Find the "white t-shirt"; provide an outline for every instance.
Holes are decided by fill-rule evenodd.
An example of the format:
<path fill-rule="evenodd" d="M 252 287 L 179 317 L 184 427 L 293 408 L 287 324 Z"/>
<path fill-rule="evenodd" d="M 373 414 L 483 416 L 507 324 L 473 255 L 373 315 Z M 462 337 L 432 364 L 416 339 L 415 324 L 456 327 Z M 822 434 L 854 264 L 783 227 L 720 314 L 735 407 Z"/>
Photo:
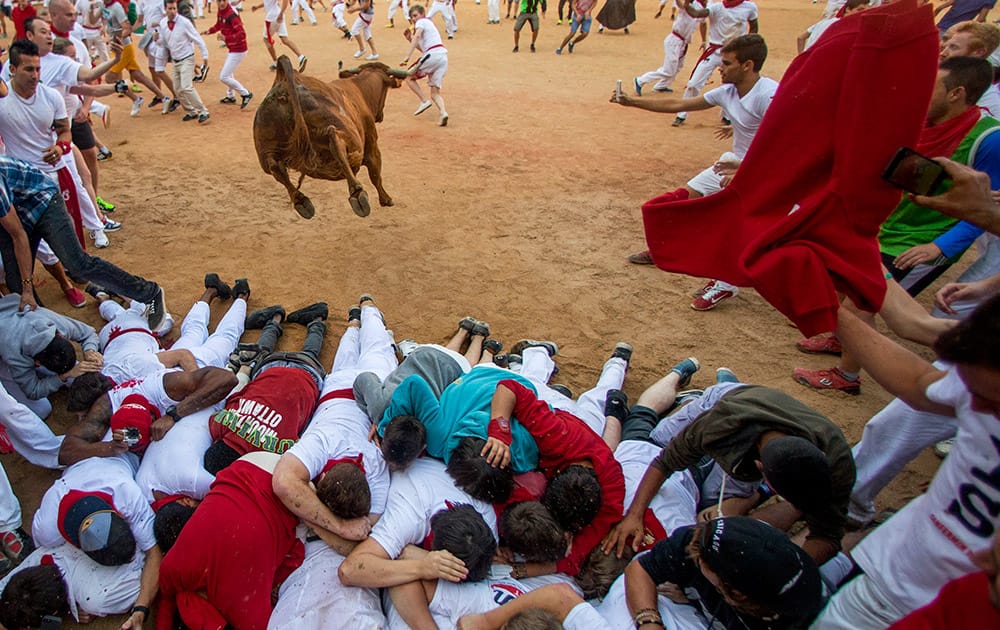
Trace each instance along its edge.
<path fill-rule="evenodd" d="M 177 370 L 164 370 L 141 378 L 137 378 L 120 383 L 106 393 L 110 400 L 112 413 L 117 410 L 128 395 L 135 393 L 140 394 L 160 410 L 161 414 L 169 407 L 177 405 L 180 401 L 173 400 L 166 394 L 163 384 L 163 377 L 169 372 Z"/>
<path fill-rule="evenodd" d="M 101 371 L 116 383 L 120 383 L 162 371 L 164 367 L 155 356 L 160 350 L 157 340 L 151 333 L 137 332 L 129 332 L 115 336 L 112 343 L 108 343 L 113 332 L 136 329 L 149 332 L 148 323 L 142 312 L 146 305 L 133 302 L 129 309 L 114 309 L 115 316 L 99 332 L 104 361 Z M 101 313 L 112 310 L 104 305 L 115 303 L 109 301 L 102 304 Z"/>
<path fill-rule="evenodd" d="M 103 26 L 104 20 L 103 9 L 104 5 L 102 0 L 77 0 L 75 7 L 78 13 L 78 23 L 92 31 L 99 29 Z"/>
<path fill-rule="evenodd" d="M 745 156 L 778 87 L 778 83 L 772 79 L 761 76 L 751 90 L 741 98 L 734 84 L 726 84 L 706 92 L 703 96 L 706 101 L 713 105 L 721 107 L 732 122 L 733 134 L 733 152 L 741 159 Z"/>
<path fill-rule="evenodd" d="M 279 0 L 263 0 L 265 15 L 265 19 L 267 22 L 274 23 L 281 15 L 281 6 Z"/>
<path fill-rule="evenodd" d="M 419 458 L 404 471 L 392 474 L 386 511 L 373 528 L 370 537 L 382 547 L 390 558 L 396 558 L 407 544 L 421 545 L 430 532 L 430 519 L 437 512 L 458 504 L 471 504 L 483 517 L 496 538 L 497 532 L 496 517 L 492 505 L 473 498 L 457 487 L 447 473 L 443 462 L 427 457 Z"/>
<path fill-rule="evenodd" d="M 627 605 L 624 575 L 620 575 L 612 585 L 604 599 L 597 606 L 597 610 L 605 622 L 601 625 L 593 627 L 602 627 L 611 630 L 634 630 L 635 626 Z M 708 627 L 705 621 L 694 606 L 675 603 L 662 594 L 657 596 L 658 609 L 666 627 L 688 630 L 696 630 Z"/>
<path fill-rule="evenodd" d="M 678 528 L 692 524 L 696 522 L 699 490 L 689 472 L 681 471 L 671 474 L 650 502 L 650 507 L 668 535 Z M 643 441 L 629 440 L 621 442 L 614 452 L 615 459 L 621 464 L 625 480 L 625 510 L 632 502 L 639 484 L 651 461 L 659 455 L 661 449 L 657 445 Z"/>
<path fill-rule="evenodd" d="M 975 412 L 970 407 L 972 397 L 953 367 L 944 377 L 928 386 L 926 394 L 930 400 L 954 407 L 958 422 L 956 441 L 949 455 L 942 463 L 926 492 L 915 499 L 867 537 L 852 552 L 853 561 L 901 608 L 911 610 L 924 606 L 934 599 L 944 584 L 963 575 L 980 570 L 971 558 L 974 554 L 990 549 L 1000 518 L 995 508 L 1000 502 L 1000 438 L 1000 422 L 993 415 Z"/>
<path fill-rule="evenodd" d="M 81 461 L 67 468 L 62 475 L 44 495 L 33 519 L 32 536 L 38 546 L 57 547 L 67 542 L 59 531 L 58 518 L 60 501 L 69 491 L 102 492 L 111 496 L 115 508 L 129 524 L 139 551 L 146 552 L 156 544 L 153 532 L 154 513 L 133 478 L 135 471 L 126 459 L 115 457 L 101 458 L 93 457 Z"/>
<path fill-rule="evenodd" d="M 712 3 L 706 7 L 709 12 L 708 43 L 723 45 L 748 31 L 748 22 L 758 18 L 758 7 L 754 2 L 746 1 L 732 8 L 726 8 L 722 2 Z"/>
<path fill-rule="evenodd" d="M 205 470 L 203 463 L 204 453 L 212 444 L 209 423 L 210 416 L 222 406 L 221 402 L 214 407 L 185 416 L 170 429 L 160 441 L 151 441 L 144 454 L 135 479 L 146 502 L 154 502 L 153 490 L 169 495 L 178 494 L 201 500 L 205 497 L 215 477 Z"/>
<path fill-rule="evenodd" d="M 157 28 L 161 22 L 166 16 L 164 8 L 164 3 L 156 0 L 140 0 L 137 4 L 137 10 L 138 14 L 143 16 L 143 22 L 147 25 L 147 29 L 153 28 Z"/>
<path fill-rule="evenodd" d="M 443 44 L 440 34 L 432 20 L 425 17 L 418 20 L 414 25 L 415 31 L 419 30 L 420 34 L 417 40 L 417 48 L 425 53 L 429 52 L 432 47 L 437 46 L 441 47 Z M 443 48 L 435 48 L 433 52 L 448 52 Z"/>
<path fill-rule="evenodd" d="M 67 119 L 67 113 L 64 100 L 59 92 L 40 83 L 36 87 L 36 94 L 28 99 L 23 99 L 11 88 L 6 98 L 0 99 L 0 133 L 4 138 L 8 155 L 24 160 L 46 173 L 51 173 L 63 166 L 63 159 L 55 166 L 47 164 L 42 158 L 44 151 L 55 144 L 57 137 L 52 129 L 53 121 Z"/>
<path fill-rule="evenodd" d="M 0 581 L 0 593 L 5 589 L 12 576 L 25 569 L 41 565 L 43 556 L 50 555 L 54 564 L 61 571 L 67 590 L 70 614 L 79 621 L 81 611 L 96 616 L 118 615 L 128 612 L 135 602 L 140 590 L 140 579 L 145 557 L 137 553 L 129 564 L 115 566 L 104 566 L 95 562 L 79 549 L 69 544 L 53 548 L 39 547 L 11 572 Z"/>
<path fill-rule="evenodd" d="M 385 511 L 388 498 L 390 482 L 389 472 L 381 451 L 368 440 L 367 432 L 372 422 L 352 399 L 331 399 L 318 407 L 302 437 L 287 451 L 300 461 L 308 471 L 311 479 L 315 479 L 322 471 L 330 460 L 362 456 L 362 464 L 371 493 L 371 513 L 381 514 Z"/>
<path fill-rule="evenodd" d="M 985 114 L 995 118 L 1000 117 L 1000 88 L 995 84 L 991 84 L 977 103 L 978 106 L 983 109 Z"/>
<path fill-rule="evenodd" d="M 705 18 L 693 18 L 681 7 L 676 14 L 676 18 L 673 25 L 672 32 L 680 36 L 685 42 L 689 42 L 695 31 L 696 31 Z M 699 9 L 704 9 L 705 7 L 703 0 L 692 0 L 691 4 L 692 8 Z"/>
<path fill-rule="evenodd" d="M 803 50 L 808 50 L 822 35 L 828 28 L 838 21 L 838 18 L 827 18 L 819 21 L 807 29 L 809 36 L 804 45 Z"/>

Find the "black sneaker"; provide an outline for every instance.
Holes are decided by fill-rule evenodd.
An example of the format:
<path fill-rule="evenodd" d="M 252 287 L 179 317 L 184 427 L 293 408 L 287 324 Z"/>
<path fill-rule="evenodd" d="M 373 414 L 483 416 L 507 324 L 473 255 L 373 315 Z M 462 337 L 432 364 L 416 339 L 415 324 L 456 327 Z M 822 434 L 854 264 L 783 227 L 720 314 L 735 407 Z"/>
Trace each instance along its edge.
<path fill-rule="evenodd" d="M 618 389 L 610 389 L 607 394 L 604 411 L 605 417 L 613 417 L 619 420 L 623 424 L 628 414 L 628 397 L 624 392 Z"/>
<path fill-rule="evenodd" d="M 154 297 L 151 301 L 146 303 L 146 316 L 150 330 L 156 330 L 161 324 L 166 313 L 164 290 L 158 286 Z"/>
<path fill-rule="evenodd" d="M 572 391 L 566 386 L 561 384 L 556 384 L 554 385 L 550 385 L 551 389 L 565 396 L 570 399 L 574 398 Z"/>
<path fill-rule="evenodd" d="M 147 107 L 149 108 L 153 108 L 157 106 L 157 105 L 161 105 L 163 101 L 163 97 L 154 97 L 151 101 Z"/>
<path fill-rule="evenodd" d="M 174 98 L 170 100 L 170 103 L 168 109 L 168 113 L 173 113 L 180 105 L 179 99 Z"/>
<path fill-rule="evenodd" d="M 234 282 L 234 284 L 231 290 L 233 296 L 244 296 L 244 299 L 248 299 L 251 292 L 247 278 L 237 278 Z"/>
<path fill-rule="evenodd" d="M 232 295 L 232 290 L 226 283 L 221 280 L 218 274 L 214 273 L 208 273 L 204 279 L 204 285 L 206 289 L 216 288 L 218 297 L 223 300 L 229 299 Z"/>
<path fill-rule="evenodd" d="M 476 320 L 471 330 L 471 334 L 474 336 L 480 336 L 487 337 L 490 333 L 491 329 L 488 323 L 478 320 Z"/>
<path fill-rule="evenodd" d="M 100 286 L 90 282 L 88 282 L 83 291 L 96 299 L 101 299 L 103 296 L 107 298 L 119 297 L 118 295 Z"/>
<path fill-rule="evenodd" d="M 499 354 L 503 348 L 503 343 L 496 339 L 491 338 L 484 341 L 483 346 L 483 350 L 495 355 Z"/>
<path fill-rule="evenodd" d="M 616 346 L 610 358 L 618 358 L 623 359 L 626 363 L 630 362 L 634 348 L 629 344 L 625 342 L 619 342 Z"/>
<path fill-rule="evenodd" d="M 328 306 L 326 302 L 317 302 L 288 314 L 286 321 L 292 323 L 306 325 L 317 319 L 327 320 L 328 314 Z"/>
<path fill-rule="evenodd" d="M 182 121 L 186 121 L 185 122 L 198 119 L 199 115 L 195 113 L 188 113 L 183 116 Z"/>
<path fill-rule="evenodd" d="M 245 109 L 250 102 L 253 98 L 253 93 L 249 91 L 246 95 L 242 95 L 241 98 L 240 109 Z"/>
<path fill-rule="evenodd" d="M 353 306 L 349 308 L 348 315 L 348 323 L 355 321 L 361 321 L 361 306 Z"/>
<path fill-rule="evenodd" d="M 515 343 L 510 350 L 511 353 L 521 355 L 526 348 L 537 347 L 541 347 L 546 350 L 550 357 L 554 357 L 558 352 L 558 347 L 556 343 L 549 341 L 541 341 L 529 339 L 524 339 Z"/>
<path fill-rule="evenodd" d="M 509 355 L 504 353 L 495 354 L 493 358 L 493 363 L 498 366 L 502 368 L 509 368 Z"/>
<path fill-rule="evenodd" d="M 508 368 L 516 365 L 519 366 L 523 364 L 523 359 L 521 355 L 513 353 L 508 353 L 507 356 Z"/>
<path fill-rule="evenodd" d="M 210 118 L 210 114 L 206 112 L 204 113 L 203 113 L 198 116 L 198 120 L 199 124 L 205 124 L 209 122 Z"/>
<path fill-rule="evenodd" d="M 237 101 L 235 97 L 233 96 L 227 96 L 219 100 L 220 104 L 235 104 Z"/>
<path fill-rule="evenodd" d="M 245 324 L 245 329 L 263 329 L 266 324 L 273 319 L 274 316 L 280 314 L 284 319 L 285 313 L 285 309 L 279 305 L 274 305 L 256 310 L 248 314 Z"/>

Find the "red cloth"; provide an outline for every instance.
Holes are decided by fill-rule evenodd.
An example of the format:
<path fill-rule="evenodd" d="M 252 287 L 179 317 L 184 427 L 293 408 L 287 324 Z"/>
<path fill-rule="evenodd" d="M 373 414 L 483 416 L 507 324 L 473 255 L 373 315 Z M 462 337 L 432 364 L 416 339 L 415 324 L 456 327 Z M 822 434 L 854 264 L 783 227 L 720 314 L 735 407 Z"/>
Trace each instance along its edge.
<path fill-rule="evenodd" d="M 513 413 L 534 438 L 539 448 L 539 468 L 549 480 L 563 468 L 582 461 L 591 462 L 601 489 L 601 507 L 593 521 L 575 534 L 570 554 L 557 562 L 557 571 L 575 576 L 588 555 L 610 531 L 613 525 L 621 520 L 624 509 L 625 489 L 622 468 L 605 442 L 579 418 L 565 411 L 552 409 L 530 390 L 513 380 L 505 380 L 498 383 L 514 393 L 517 399 Z"/>
<path fill-rule="evenodd" d="M 221 30 L 227 47 L 228 51 L 234 53 L 247 52 L 248 48 L 245 30 L 239 14 L 229 5 L 227 5 L 218 9 L 216 23 L 208 29 L 208 34 L 213 34 Z"/>
<path fill-rule="evenodd" d="M 37 12 L 33 5 L 29 3 L 23 9 L 19 3 L 13 7 L 11 11 L 11 18 L 15 27 L 15 39 L 26 39 L 25 25 L 25 21 L 33 17 L 37 17 Z"/>
<path fill-rule="evenodd" d="M 175 544 L 162 560 L 159 577 L 160 598 L 156 626 L 161 630 L 173 630 L 175 610 L 179 611 L 185 624 L 193 629 L 221 629 L 227 624 L 242 630 L 265 629 L 272 611 L 271 592 L 304 559 L 304 548 L 294 533 L 298 520 L 273 493 L 271 473 L 247 461 L 237 461 L 219 473 L 208 494 L 181 531 Z M 197 595 L 202 590 L 208 597 Z"/>
<path fill-rule="evenodd" d="M 917 7 L 917 0 L 903 0 L 842 18 L 832 25 L 821 40 L 791 63 L 749 150 L 732 182 L 718 194 L 683 202 L 648 202 L 642 206 L 646 237 L 654 262 L 661 269 L 751 286 L 809 336 L 835 329 L 839 289 L 865 310 L 875 312 L 880 308 L 886 292 L 876 234 L 880 225 L 899 201 L 899 191 L 881 180 L 881 174 L 898 147 L 916 145 L 935 78 L 939 41 L 930 5 Z"/>
<path fill-rule="evenodd" d="M 71 173 L 69 168 L 64 167 L 57 170 L 58 184 L 68 212 L 72 220 L 77 237 L 82 249 L 86 252 L 86 242 L 84 234 L 81 211 L 77 194 L 76 184 Z"/>
<path fill-rule="evenodd" d="M 543 495 L 547 485 L 547 480 L 543 474 L 537 471 L 525 472 L 514 476 L 514 487 L 507 501 L 493 504 L 498 521 L 504 511 L 510 506 L 516 503 L 527 501 L 540 501 L 542 495 Z"/>
<path fill-rule="evenodd" d="M 981 118 L 982 112 L 978 106 L 971 106 L 960 115 L 952 119 L 936 125 L 925 124 L 916 147 L 916 151 L 927 156 L 951 156 L 957 149 L 959 145 Z"/>
<path fill-rule="evenodd" d="M 937 598 L 928 605 L 913 612 L 891 626 L 889 630 L 936 630 L 1000 628 L 1000 612 L 990 603 L 989 578 L 984 571 L 967 575 L 950 582 L 942 588 Z"/>
<path fill-rule="evenodd" d="M 222 440 L 241 455 L 257 451 L 263 451 L 281 454 L 293 445 L 307 425 L 316 407 L 319 390 L 310 373 L 303 369 L 292 367 L 271 367 L 262 372 L 247 384 L 245 388 L 227 399 L 225 408 L 212 416 L 209 426 L 213 441 Z"/>

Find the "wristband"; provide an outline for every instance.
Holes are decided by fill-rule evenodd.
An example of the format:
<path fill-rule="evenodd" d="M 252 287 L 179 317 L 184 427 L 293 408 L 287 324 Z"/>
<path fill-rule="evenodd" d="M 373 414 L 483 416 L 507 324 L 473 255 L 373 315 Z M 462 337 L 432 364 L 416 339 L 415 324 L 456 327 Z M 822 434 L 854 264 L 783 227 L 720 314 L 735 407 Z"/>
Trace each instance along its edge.
<path fill-rule="evenodd" d="M 143 620 L 148 619 L 150 611 L 148 607 L 139 605 L 137 605 L 132 607 L 130 611 L 130 615 L 134 615 L 137 612 L 141 612 L 143 615 Z"/>
<path fill-rule="evenodd" d="M 55 144 L 61 151 L 63 155 L 69 154 L 72 150 L 71 143 L 64 141 L 59 141 Z"/>
<path fill-rule="evenodd" d="M 22 279 L 22 285 L 25 286 L 29 286 L 33 284 L 33 278 L 29 278 L 27 279 Z"/>
<path fill-rule="evenodd" d="M 114 83 L 114 91 L 119 94 L 125 94 L 128 90 L 128 84 L 123 80 L 120 79 Z"/>

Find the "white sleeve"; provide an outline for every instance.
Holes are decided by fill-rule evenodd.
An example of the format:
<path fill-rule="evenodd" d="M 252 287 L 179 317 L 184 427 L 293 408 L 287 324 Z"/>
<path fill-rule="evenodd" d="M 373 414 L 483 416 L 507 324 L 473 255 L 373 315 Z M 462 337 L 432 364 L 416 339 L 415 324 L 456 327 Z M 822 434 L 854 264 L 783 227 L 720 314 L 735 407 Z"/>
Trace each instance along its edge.
<path fill-rule="evenodd" d="M 752 10 L 751 14 L 748 17 L 748 21 L 757 20 L 758 18 L 758 9 L 756 4 L 751 2 L 746 3 Z"/>
<path fill-rule="evenodd" d="M 38 509 L 35 513 L 32 524 L 32 537 L 37 547 L 56 548 L 67 542 L 59 531 L 57 521 L 58 517 L 59 491 L 54 487 L 49 489 L 43 497 Z"/>
<path fill-rule="evenodd" d="M 57 75 L 56 83 L 62 85 L 73 87 L 79 85 L 79 73 L 82 66 L 74 59 L 64 58 L 68 61 L 62 64 Z"/>
<path fill-rule="evenodd" d="M 130 480 L 115 487 L 113 497 L 117 509 L 129 524 L 135 537 L 138 548 L 144 553 L 156 545 L 153 529 L 154 513 L 150 505 L 146 502 L 138 485 Z"/>
<path fill-rule="evenodd" d="M 430 531 L 429 517 L 422 511 L 418 511 L 410 501 L 406 499 L 406 493 L 399 486 L 390 488 L 389 496 L 385 512 L 373 528 L 370 535 L 386 552 L 390 558 L 396 558 L 407 544 L 419 544 L 426 538 Z M 413 494 L 412 484 L 405 485 L 411 490 L 409 494 Z"/>
<path fill-rule="evenodd" d="M 307 431 L 287 452 L 297 458 L 307 470 L 310 478 L 315 480 L 331 457 L 330 451 L 325 443 L 322 434 L 317 431 L 311 432 Z"/>
<path fill-rule="evenodd" d="M 49 99 L 55 110 L 54 120 L 60 120 L 68 118 L 65 100 L 59 93 L 54 90 L 50 89 L 45 91 L 45 97 Z M 39 86 L 40 89 L 43 86 Z"/>
<path fill-rule="evenodd" d="M 724 106 L 725 97 L 728 90 L 728 86 L 720 86 L 720 87 L 712 89 L 704 93 L 702 96 L 705 100 L 707 102 L 714 106 Z"/>
<path fill-rule="evenodd" d="M 606 626 L 607 622 L 592 605 L 586 602 L 581 602 L 574 607 L 567 615 L 563 621 L 563 627 L 567 630 L 589 630 Z"/>

